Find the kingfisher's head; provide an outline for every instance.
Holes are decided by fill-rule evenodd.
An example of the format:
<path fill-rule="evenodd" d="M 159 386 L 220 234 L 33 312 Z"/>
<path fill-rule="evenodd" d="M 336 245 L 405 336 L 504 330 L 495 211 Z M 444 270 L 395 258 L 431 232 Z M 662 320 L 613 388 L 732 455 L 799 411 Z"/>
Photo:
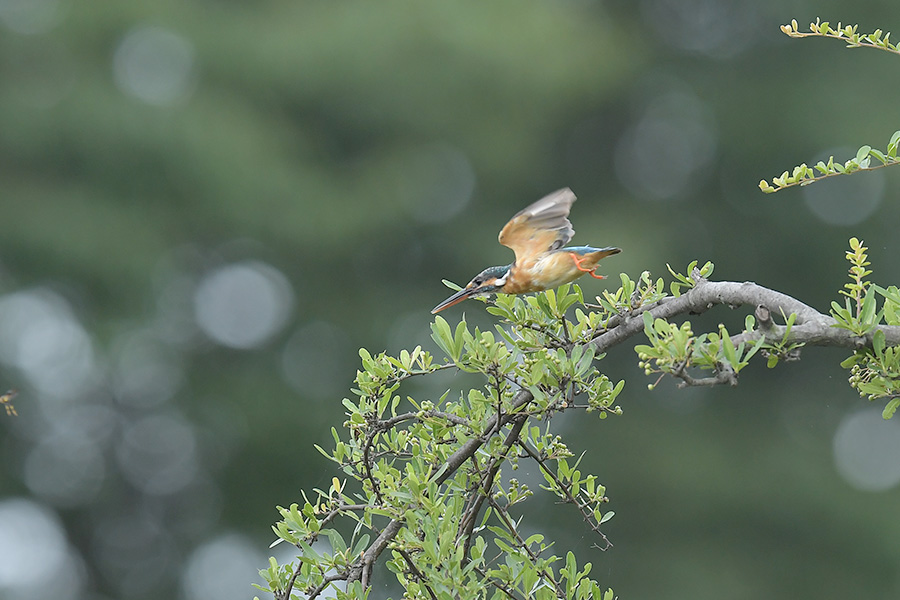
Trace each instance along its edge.
<path fill-rule="evenodd" d="M 497 292 L 502 292 L 502 288 L 506 284 L 511 265 L 495 266 L 487 268 L 474 277 L 466 286 L 436 306 L 431 312 L 435 314 L 444 309 L 454 305 L 468 298 L 485 295 Z"/>

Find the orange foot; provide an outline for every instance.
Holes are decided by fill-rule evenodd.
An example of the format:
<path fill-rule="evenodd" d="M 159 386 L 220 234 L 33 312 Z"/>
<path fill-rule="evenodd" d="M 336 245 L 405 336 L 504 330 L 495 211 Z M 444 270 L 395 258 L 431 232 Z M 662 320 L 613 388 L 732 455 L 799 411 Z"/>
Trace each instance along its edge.
<path fill-rule="evenodd" d="M 582 267 L 581 264 L 587 258 L 579 258 L 577 254 L 571 251 L 569 254 L 573 260 L 577 269 L 590 275 L 594 278 L 599 279 L 605 279 L 605 276 L 599 275 L 595 273 L 596 268 L 600 265 L 596 265 L 593 269 L 587 269 Z"/>

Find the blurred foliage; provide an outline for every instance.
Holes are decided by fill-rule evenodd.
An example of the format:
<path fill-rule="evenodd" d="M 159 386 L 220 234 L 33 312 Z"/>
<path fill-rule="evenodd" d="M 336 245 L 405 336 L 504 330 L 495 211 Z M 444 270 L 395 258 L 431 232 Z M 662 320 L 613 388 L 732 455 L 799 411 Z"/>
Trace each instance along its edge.
<path fill-rule="evenodd" d="M 572 212 L 578 241 L 623 247 L 615 267 L 627 272 L 655 271 L 702 256 L 715 260 L 720 279 L 758 280 L 824 309 L 844 278 L 840 250 L 851 235 L 866 239 L 882 281 L 900 280 L 897 184 L 891 170 L 832 180 L 760 199 L 756 182 L 803 157 L 849 156 L 862 140 L 880 140 L 896 129 L 893 55 L 847 52 L 822 39 L 793 44 L 777 25 L 829 13 L 868 32 L 900 22 L 898 4 L 708 1 L 436 3 L 212 0 L 81 4 L 32 0 L 0 4 L 0 360 L 4 389 L 17 388 L 16 416 L 0 419 L 4 465 L 0 509 L 26 498 L 58 535 L 29 535 L 3 556 L 26 590 L 61 598 L 212 598 L 247 597 L 272 535 L 264 527 L 305 488 L 330 486 L 329 463 L 310 446 L 332 443 L 330 428 L 344 418 L 342 398 L 355 370 L 357 347 L 437 350 L 428 340 L 429 308 L 442 297 L 441 278 L 459 280 L 509 257 L 495 235 L 508 217 L 549 190 L 570 185 L 580 197 Z M 599 474 L 619 515 L 607 525 L 617 547 L 600 556 L 582 536 L 581 518 L 561 516 L 536 500 L 531 510 L 623 597 L 775 598 L 897 595 L 898 527 L 885 518 L 898 502 L 896 485 L 878 494 L 851 486 L 835 469 L 833 435 L 860 400 L 844 385 L 838 352 L 818 351 L 772 374 L 750 364 L 737 389 L 625 391 L 629 413 L 599 433 L 594 420 L 560 416 L 559 430 L 591 447 L 581 468 Z M 290 284 L 287 314 L 259 343 L 228 347 L 199 325 L 198 292 L 229 265 L 268 264 Z M 175 40 L 155 51 L 185 59 L 183 81 L 125 52 L 146 39 Z M 859 209 L 860 188 L 838 193 L 836 218 L 822 217 L 839 179 L 883 181 L 869 210 Z M 472 375 L 441 372 L 432 387 L 410 380 L 410 396 L 436 396 Z M 642 378 L 629 351 L 609 354 L 603 364 L 620 378 Z M 258 299 L 238 311 L 239 287 L 219 297 L 245 322 L 262 313 Z M 476 306 L 465 308 L 470 326 L 488 330 L 495 319 Z M 170 97 L 147 95 L 143 85 L 156 80 L 178 85 Z M 379 597 L 397 591 L 378 580 Z"/>

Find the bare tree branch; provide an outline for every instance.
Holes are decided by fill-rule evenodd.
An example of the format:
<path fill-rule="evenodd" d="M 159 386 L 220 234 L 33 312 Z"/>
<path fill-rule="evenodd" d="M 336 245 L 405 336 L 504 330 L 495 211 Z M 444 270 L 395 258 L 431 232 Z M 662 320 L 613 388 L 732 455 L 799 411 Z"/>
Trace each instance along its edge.
<path fill-rule="evenodd" d="M 732 307 L 744 306 L 761 307 L 771 315 L 797 315 L 796 322 L 785 338 L 787 327 L 768 321 L 757 331 L 732 337 L 734 344 L 757 341 L 761 336 L 771 343 L 782 342 L 821 346 L 832 346 L 856 349 L 871 346 L 875 329 L 883 331 L 888 345 L 900 345 L 900 326 L 879 326 L 864 336 L 858 336 L 848 330 L 835 327 L 836 321 L 831 317 L 790 296 L 751 282 L 712 282 L 699 278 L 694 287 L 679 297 L 667 297 L 655 303 L 640 307 L 611 320 L 606 329 L 592 341 L 597 353 L 604 352 L 644 330 L 642 314 L 648 311 L 655 318 L 669 319 L 678 315 L 702 313 L 717 305 L 726 305 Z"/>
<path fill-rule="evenodd" d="M 672 374 L 682 380 L 678 387 L 713 386 L 727 384 L 732 386 L 736 386 L 738 382 L 737 372 L 728 364 L 720 362 L 715 370 L 715 375 L 709 377 L 699 378 L 695 378 L 686 371 L 687 361 L 683 361 L 679 366 Z"/>
<path fill-rule="evenodd" d="M 360 558 L 356 560 L 351 568 L 347 579 L 348 583 L 360 580 L 364 589 L 370 585 L 372 570 L 375 563 L 380 555 L 390 542 L 394 539 L 401 529 L 402 521 L 395 519 L 390 521 L 381 533 L 363 554 Z"/>
<path fill-rule="evenodd" d="M 477 518 L 480 513 L 484 500 L 489 497 L 492 492 L 494 481 L 502 463 L 506 458 L 511 448 L 518 442 L 523 427 L 527 420 L 527 414 L 518 414 L 513 419 L 513 425 L 508 433 L 502 450 L 494 456 L 478 486 L 472 491 L 473 495 L 460 523 L 458 538 L 463 540 L 465 551 L 463 560 L 467 559 L 471 545 L 472 535 Z"/>
<path fill-rule="evenodd" d="M 403 557 L 409 568 L 411 573 L 420 583 L 432 600 L 438 600 L 434 592 L 428 584 L 428 581 L 422 572 L 416 566 L 410 554 L 404 550 L 398 550 L 398 553 Z"/>

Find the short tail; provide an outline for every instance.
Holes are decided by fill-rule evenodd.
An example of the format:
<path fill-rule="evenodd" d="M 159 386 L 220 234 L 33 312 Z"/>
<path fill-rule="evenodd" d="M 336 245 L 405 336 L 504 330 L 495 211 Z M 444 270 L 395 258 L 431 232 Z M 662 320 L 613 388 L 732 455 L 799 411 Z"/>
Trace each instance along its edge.
<path fill-rule="evenodd" d="M 621 249 L 617 247 L 605 247 L 607 248 L 597 249 L 588 254 L 594 255 L 598 255 L 597 260 L 600 260 L 609 256 L 617 254 L 621 252 Z"/>

